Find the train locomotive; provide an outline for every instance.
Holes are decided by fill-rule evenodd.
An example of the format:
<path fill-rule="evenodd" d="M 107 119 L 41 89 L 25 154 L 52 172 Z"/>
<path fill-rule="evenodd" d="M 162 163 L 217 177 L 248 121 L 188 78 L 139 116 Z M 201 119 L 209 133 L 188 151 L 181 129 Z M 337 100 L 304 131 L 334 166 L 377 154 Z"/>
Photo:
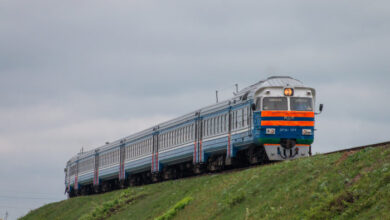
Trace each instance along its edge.
<path fill-rule="evenodd" d="M 238 91 L 231 99 L 214 104 L 131 135 L 86 152 L 78 153 L 67 162 L 65 170 L 65 191 L 70 197 L 108 191 L 114 189 L 131 185 L 137 185 L 178 178 L 205 172 L 214 172 L 238 164 L 255 164 L 304 157 L 311 155 L 311 145 L 314 139 L 314 132 L 315 114 L 314 109 L 316 92 L 314 88 L 305 86 L 301 81 L 288 76 L 273 76 Z M 322 103 L 318 110 L 322 111 Z"/>

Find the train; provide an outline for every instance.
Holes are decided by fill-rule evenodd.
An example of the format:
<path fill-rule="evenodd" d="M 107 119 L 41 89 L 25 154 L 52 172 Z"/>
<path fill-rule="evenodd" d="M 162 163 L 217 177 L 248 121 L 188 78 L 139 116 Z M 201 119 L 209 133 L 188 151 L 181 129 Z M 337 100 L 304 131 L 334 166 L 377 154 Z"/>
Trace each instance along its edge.
<path fill-rule="evenodd" d="M 324 104 L 319 104 L 319 112 L 314 111 L 316 92 L 314 88 L 306 86 L 300 81 L 288 76 L 273 76 L 267 78 L 236 92 L 232 98 L 214 104 L 189 113 L 112 142 L 107 142 L 102 146 L 95 149 L 79 153 L 74 156 L 66 163 L 65 174 L 65 192 L 70 197 L 105 192 L 115 189 L 173 179 L 209 172 L 216 172 L 240 164 L 259 164 L 274 161 L 278 161 L 310 156 L 312 151 L 311 146 L 314 140 L 315 124 L 315 115 L 321 113 Z"/>

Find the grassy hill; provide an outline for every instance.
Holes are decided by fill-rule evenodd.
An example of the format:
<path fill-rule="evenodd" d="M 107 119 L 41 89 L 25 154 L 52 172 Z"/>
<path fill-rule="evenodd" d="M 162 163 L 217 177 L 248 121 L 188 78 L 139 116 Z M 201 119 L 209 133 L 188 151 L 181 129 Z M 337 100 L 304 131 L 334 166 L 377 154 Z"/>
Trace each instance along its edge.
<path fill-rule="evenodd" d="M 46 205 L 27 214 L 23 219 L 151 219 L 331 219 L 390 219 L 390 145 L 376 148 L 369 148 L 353 152 L 337 153 L 326 155 L 318 155 L 308 158 L 300 159 L 221 174 L 206 175 L 202 176 L 125 189 L 104 194 L 74 198 Z"/>

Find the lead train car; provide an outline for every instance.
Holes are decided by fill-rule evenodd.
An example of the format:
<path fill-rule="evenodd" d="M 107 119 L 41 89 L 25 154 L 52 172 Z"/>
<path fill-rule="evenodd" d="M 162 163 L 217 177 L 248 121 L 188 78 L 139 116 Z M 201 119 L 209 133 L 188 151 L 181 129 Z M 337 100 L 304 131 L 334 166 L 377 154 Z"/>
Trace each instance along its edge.
<path fill-rule="evenodd" d="M 215 171 L 243 160 L 252 164 L 259 163 L 269 160 L 274 161 L 307 156 L 311 154 L 311 146 L 314 136 L 314 116 L 315 90 L 290 77 L 270 77 L 240 91 L 231 99 L 198 110 L 113 142 L 93 150 L 77 154 L 67 162 L 65 170 L 65 181 L 66 191 L 70 197 L 81 194 L 89 194 L 95 192 L 103 192 L 123 185 L 133 185 L 166 179 L 178 178 L 194 172 L 199 174 L 203 170 Z"/>

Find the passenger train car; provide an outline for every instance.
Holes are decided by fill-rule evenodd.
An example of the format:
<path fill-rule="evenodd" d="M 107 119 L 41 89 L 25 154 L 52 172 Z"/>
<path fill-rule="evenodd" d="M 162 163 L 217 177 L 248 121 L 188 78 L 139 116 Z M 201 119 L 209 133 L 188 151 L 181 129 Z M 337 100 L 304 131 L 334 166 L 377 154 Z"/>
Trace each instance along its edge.
<path fill-rule="evenodd" d="M 252 164 L 303 157 L 311 155 L 311 146 L 314 136 L 314 120 L 315 89 L 306 86 L 300 81 L 290 77 L 270 77 L 238 92 L 231 99 L 208 106 L 115 141 L 90 151 L 79 153 L 67 162 L 65 170 L 65 182 L 66 192 L 71 197 L 76 195 L 103 192 L 122 186 L 142 184 L 161 180 L 178 178 L 207 171 L 211 172 L 223 169 L 227 166 L 243 163 Z M 319 110 L 322 111 L 322 103 Z"/>

